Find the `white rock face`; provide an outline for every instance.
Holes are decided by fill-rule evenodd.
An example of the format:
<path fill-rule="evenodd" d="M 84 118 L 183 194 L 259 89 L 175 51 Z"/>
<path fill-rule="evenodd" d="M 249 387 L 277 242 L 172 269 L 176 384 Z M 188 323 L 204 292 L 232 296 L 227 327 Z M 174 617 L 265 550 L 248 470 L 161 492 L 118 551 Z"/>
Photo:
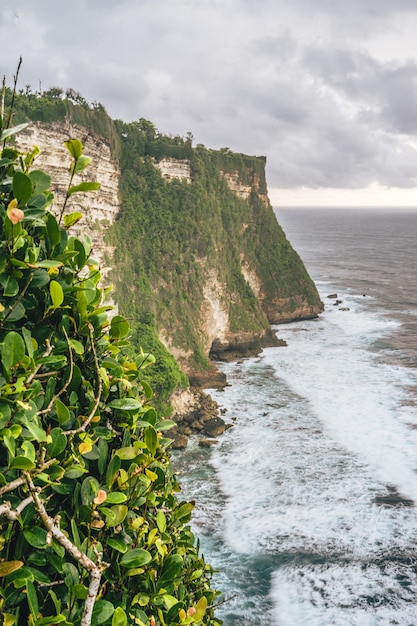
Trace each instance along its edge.
<path fill-rule="evenodd" d="M 259 193 L 259 181 L 258 177 L 254 172 L 253 176 L 253 180 L 251 185 L 243 183 L 240 178 L 239 173 L 236 169 L 234 172 L 228 172 L 220 171 L 220 174 L 224 177 L 227 182 L 230 189 L 239 197 L 246 200 L 250 197 L 252 191 L 255 191 L 267 206 L 269 204 L 269 200 L 267 194 Z"/>
<path fill-rule="evenodd" d="M 105 233 L 114 220 L 120 209 L 120 205 L 118 193 L 120 172 L 118 165 L 112 159 L 109 146 L 99 137 L 89 132 L 83 127 L 58 123 L 49 124 L 33 122 L 21 133 L 16 136 L 17 148 L 22 151 L 32 151 L 35 144 L 39 149 L 41 154 L 35 159 L 33 169 L 45 170 L 52 178 L 55 198 L 52 210 L 57 217 L 61 212 L 70 178 L 69 168 L 71 161 L 71 157 L 63 142 L 71 138 L 78 138 L 83 144 L 83 153 L 93 159 L 85 171 L 74 177 L 73 184 L 78 184 L 84 180 L 101 182 L 101 190 L 85 193 L 77 193 L 71 196 L 67 204 L 65 214 L 80 210 L 84 216 L 70 231 L 77 236 L 88 233 L 93 239 L 92 257 L 99 261 L 104 285 L 112 263 L 113 248 L 105 243 Z"/>
<path fill-rule="evenodd" d="M 166 158 L 159 161 L 154 161 L 154 165 L 159 169 L 164 177 L 169 180 L 176 178 L 184 180 L 191 184 L 191 175 L 190 160 L 180 160 L 172 158 Z"/>

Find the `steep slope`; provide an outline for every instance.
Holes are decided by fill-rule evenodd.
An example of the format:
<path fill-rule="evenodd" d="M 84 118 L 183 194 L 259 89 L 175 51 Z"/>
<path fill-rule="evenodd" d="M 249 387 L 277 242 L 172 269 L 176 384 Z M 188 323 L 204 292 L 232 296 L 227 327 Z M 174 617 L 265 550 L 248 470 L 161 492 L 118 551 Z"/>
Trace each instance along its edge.
<path fill-rule="evenodd" d="M 90 110 L 65 103 L 65 119 L 59 120 L 60 103 L 49 102 L 49 115 L 53 122 L 33 122 L 19 141 L 25 150 L 35 144 L 40 148 L 39 166 L 50 171 L 58 182 L 56 211 L 62 204 L 64 190 L 68 181 L 68 160 L 62 143 L 71 136 L 81 138 L 92 161 L 87 177 L 102 182 L 102 190 L 82 197 L 85 220 L 79 227 L 93 236 L 94 255 L 107 270 L 106 280 L 114 283 L 114 300 L 122 313 L 131 319 L 135 344 L 161 354 L 160 393 L 166 394 L 186 382 L 177 368 L 164 359 L 164 345 L 193 382 L 203 386 L 216 384 L 220 379 L 211 358 L 226 358 L 257 352 L 262 346 L 278 343 L 269 324 L 314 317 L 323 310 L 316 288 L 278 223 L 268 199 L 265 175 L 265 158 L 232 153 L 229 149 L 214 151 L 199 145 L 192 149 L 191 139 L 162 135 L 146 119 L 128 124 L 108 118 L 102 108 Z M 36 108 L 24 99 L 20 104 L 20 121 L 44 111 L 37 101 Z M 162 389 L 167 378 L 171 378 L 168 391 Z M 77 210 L 73 198 L 69 210 Z M 104 128 L 102 137 L 93 131 Z"/>

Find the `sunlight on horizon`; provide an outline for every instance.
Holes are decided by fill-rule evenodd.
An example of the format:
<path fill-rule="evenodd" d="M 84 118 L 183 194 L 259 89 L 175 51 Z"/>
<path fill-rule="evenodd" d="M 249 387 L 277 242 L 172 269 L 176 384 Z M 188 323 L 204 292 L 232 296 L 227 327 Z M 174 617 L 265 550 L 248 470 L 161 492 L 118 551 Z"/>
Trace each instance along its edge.
<path fill-rule="evenodd" d="M 291 189 L 285 189 L 273 188 L 269 189 L 269 197 L 272 205 L 278 207 L 359 207 L 382 207 L 417 208 L 417 188 L 406 189 L 400 188 L 386 188 L 375 184 L 363 189 L 335 189 L 331 188 L 311 189 L 307 188 Z"/>

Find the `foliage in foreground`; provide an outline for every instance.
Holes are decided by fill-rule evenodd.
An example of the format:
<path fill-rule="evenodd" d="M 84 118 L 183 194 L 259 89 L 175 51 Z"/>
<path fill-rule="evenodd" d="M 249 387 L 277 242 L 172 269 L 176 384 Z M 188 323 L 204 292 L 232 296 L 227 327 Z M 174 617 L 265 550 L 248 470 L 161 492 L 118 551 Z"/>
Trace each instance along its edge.
<path fill-rule="evenodd" d="M 147 625 L 217 624 L 212 607 L 216 594 L 210 586 L 212 570 L 204 561 L 188 524 L 194 504 L 177 499 L 178 485 L 172 471 L 168 451 L 170 440 L 163 435 L 174 423 L 160 418 L 147 403 L 153 393 L 141 374 L 154 359 L 143 351 L 133 359 L 126 357 L 128 325 L 122 316 L 109 317 L 109 306 L 104 306 L 99 269 L 90 256 L 89 236 L 70 236 L 70 228 L 83 216 L 62 210 L 59 219 L 49 210 L 53 201 L 50 176 L 32 167 L 37 150 L 30 154 L 20 154 L 7 142 L 20 128 L 0 128 L 2 148 L 0 163 L 0 615 L 4 625 L 23 624 L 105 625 L 120 626 L 127 624 Z M 75 193 L 97 189 L 97 183 L 74 183 L 74 178 L 86 168 L 90 159 L 83 154 L 80 141 L 70 139 L 66 144 L 72 159 L 67 200 Z"/>

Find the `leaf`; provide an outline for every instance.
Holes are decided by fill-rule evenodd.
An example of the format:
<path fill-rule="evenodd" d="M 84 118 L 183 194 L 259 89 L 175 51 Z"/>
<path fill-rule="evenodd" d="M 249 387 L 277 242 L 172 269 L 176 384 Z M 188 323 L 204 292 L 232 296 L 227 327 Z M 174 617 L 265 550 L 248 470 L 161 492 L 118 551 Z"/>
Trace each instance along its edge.
<path fill-rule="evenodd" d="M 122 410 L 130 412 L 131 411 L 136 411 L 142 407 L 141 403 L 137 399 L 133 398 L 124 398 L 122 399 L 117 399 L 110 402 L 108 406 L 117 410 Z"/>
<path fill-rule="evenodd" d="M 8 297 L 12 297 L 16 296 L 19 292 L 19 285 L 17 281 L 14 277 L 10 276 L 8 276 L 4 284 L 3 296 Z"/>
<path fill-rule="evenodd" d="M 81 355 L 84 353 L 84 347 L 82 343 L 76 339 L 70 338 L 69 341 L 70 345 L 76 354 Z"/>
<path fill-rule="evenodd" d="M 91 157 L 89 157 L 85 155 L 81 155 L 75 162 L 74 173 L 77 173 L 83 171 L 88 166 L 91 161 Z"/>
<path fill-rule="evenodd" d="M 166 517 L 164 512 L 163 511 L 159 511 L 156 515 L 156 520 L 157 526 L 158 528 L 161 533 L 165 532 L 166 528 Z"/>
<path fill-rule="evenodd" d="M 28 471 L 33 469 L 36 467 L 35 463 L 28 458 L 21 456 L 20 456 L 13 458 L 10 464 L 10 468 L 15 469 L 19 469 Z"/>
<path fill-rule="evenodd" d="M 30 611 L 33 617 L 36 619 L 38 615 L 39 611 L 39 606 L 36 589 L 35 588 L 32 581 L 27 580 L 26 583 L 27 598 Z"/>
<path fill-rule="evenodd" d="M 69 410 L 61 400 L 57 399 L 55 402 L 55 408 L 59 423 L 62 424 L 66 423 L 70 418 L 70 412 Z"/>
<path fill-rule="evenodd" d="M 117 526 L 122 523 L 126 516 L 129 510 L 127 506 L 121 504 L 113 506 L 109 509 L 109 513 L 106 517 L 106 526 L 110 528 Z"/>
<path fill-rule="evenodd" d="M 47 451 L 50 458 L 58 457 L 65 449 L 67 444 L 67 438 L 61 428 L 55 428 L 50 431 L 49 435 L 53 441 L 47 445 Z"/>
<path fill-rule="evenodd" d="M 93 447 L 91 443 L 85 442 L 83 442 L 79 444 L 78 449 L 81 455 L 82 454 L 83 455 L 90 452 L 91 451 Z"/>
<path fill-rule="evenodd" d="M 47 541 L 47 534 L 46 530 L 40 527 L 35 526 L 24 530 L 23 534 L 27 542 L 32 546 L 39 549 L 44 549 L 48 548 Z"/>
<path fill-rule="evenodd" d="M 115 452 L 115 456 L 116 456 L 123 460 L 132 460 L 137 457 L 140 453 L 140 451 L 138 448 L 131 446 L 128 447 L 120 448 Z"/>
<path fill-rule="evenodd" d="M 32 195 L 33 191 L 33 185 L 32 181 L 29 176 L 20 171 L 16 171 L 13 176 L 13 193 L 18 202 L 19 206 L 25 205 L 28 201 Z"/>
<path fill-rule="evenodd" d="M 10 372 L 11 368 L 19 363 L 25 355 L 25 345 L 21 335 L 14 331 L 10 331 L 5 337 L 2 346 L 1 352 L 3 364 L 7 372 Z"/>
<path fill-rule="evenodd" d="M 156 428 L 158 431 L 165 431 L 170 429 L 176 426 L 176 422 L 175 421 L 166 419 L 167 420 L 162 420 L 158 422 L 157 421 Z"/>
<path fill-rule="evenodd" d="M 50 189 L 51 183 L 51 176 L 44 172 L 40 170 L 33 170 L 28 174 L 33 184 L 36 194 L 41 194 Z"/>
<path fill-rule="evenodd" d="M 196 611 L 194 615 L 193 616 L 195 622 L 197 622 L 201 620 L 204 616 L 206 612 L 207 606 L 207 598 L 204 596 L 202 596 L 197 603 L 196 607 Z"/>
<path fill-rule="evenodd" d="M 173 554 L 175 555 L 168 556 L 164 563 L 161 574 L 157 582 L 157 586 L 159 589 L 163 587 L 168 583 L 173 581 L 178 575 L 181 571 L 183 567 L 183 561 L 182 557 L 178 554 Z"/>
<path fill-rule="evenodd" d="M 0 577 L 3 577 L 21 568 L 24 564 L 22 561 L 18 560 L 14 560 L 12 561 L 8 561 L 0 562 Z"/>
<path fill-rule="evenodd" d="M 125 612 L 121 606 L 117 607 L 113 615 L 112 622 L 112 626 L 127 626 L 127 616 Z"/>
<path fill-rule="evenodd" d="M 150 452 L 154 455 L 159 445 L 157 433 L 155 429 L 151 426 L 149 426 L 145 431 L 144 435 L 144 439 L 146 446 Z"/>
<path fill-rule="evenodd" d="M 82 155 L 83 146 L 80 140 L 76 139 L 72 139 L 65 141 L 64 144 L 70 153 L 72 157 L 76 160 Z"/>
<path fill-rule="evenodd" d="M 79 221 L 83 216 L 84 215 L 80 212 L 74 212 L 72 213 L 64 216 L 63 221 L 64 219 L 64 224 L 65 228 L 69 228 Z"/>
<path fill-rule="evenodd" d="M 128 499 L 126 495 L 120 492 L 110 492 L 112 493 L 107 494 L 106 504 L 121 504 L 127 501 L 127 499 Z"/>
<path fill-rule="evenodd" d="M 140 548 L 136 548 L 131 550 L 130 550 L 123 555 L 120 561 L 120 565 L 127 569 L 130 569 L 140 567 L 148 563 L 152 560 L 151 554 L 147 551 Z"/>
<path fill-rule="evenodd" d="M 121 465 L 121 457 L 115 454 L 111 459 L 106 472 L 106 484 L 109 489 L 111 488 L 118 475 Z"/>
<path fill-rule="evenodd" d="M 129 332 L 129 324 L 125 318 L 119 315 L 116 315 L 111 319 L 111 323 L 109 331 L 110 336 L 115 339 L 119 339 L 123 338 L 127 336 Z"/>
<path fill-rule="evenodd" d="M 75 193 L 80 192 L 85 192 L 94 191 L 100 189 L 101 185 L 99 182 L 83 182 L 79 184 L 71 187 L 70 187 L 68 191 L 68 195 L 70 196 Z"/>
<path fill-rule="evenodd" d="M 114 549 L 123 554 L 128 550 L 128 546 L 123 540 L 115 538 L 110 538 L 108 539 L 107 540 L 107 545 Z"/>
<path fill-rule="evenodd" d="M 6 129 L 2 132 L 0 136 L 0 142 L 2 142 L 9 137 L 20 132 L 21 130 L 25 129 L 28 125 L 28 123 L 24 123 L 11 128 Z"/>
<path fill-rule="evenodd" d="M 49 285 L 50 294 L 52 299 L 53 307 L 56 308 L 60 307 L 64 300 L 64 295 L 63 290 L 61 286 L 57 281 L 53 280 L 52 280 Z"/>
<path fill-rule="evenodd" d="M 112 616 L 115 610 L 114 606 L 111 602 L 104 600 L 99 600 L 95 602 L 92 614 L 91 622 L 91 626 L 100 626 L 106 623 Z"/>
<path fill-rule="evenodd" d="M 53 246 L 57 245 L 60 241 L 61 237 L 61 233 L 55 216 L 51 213 L 49 213 L 46 220 L 47 230 L 48 235 L 51 245 Z"/>
<path fill-rule="evenodd" d="M 62 267 L 63 263 L 60 261 L 58 261 L 47 259 L 41 261 L 37 261 L 34 267 L 39 268 L 44 268 L 48 269 L 53 268 L 57 268 Z"/>

